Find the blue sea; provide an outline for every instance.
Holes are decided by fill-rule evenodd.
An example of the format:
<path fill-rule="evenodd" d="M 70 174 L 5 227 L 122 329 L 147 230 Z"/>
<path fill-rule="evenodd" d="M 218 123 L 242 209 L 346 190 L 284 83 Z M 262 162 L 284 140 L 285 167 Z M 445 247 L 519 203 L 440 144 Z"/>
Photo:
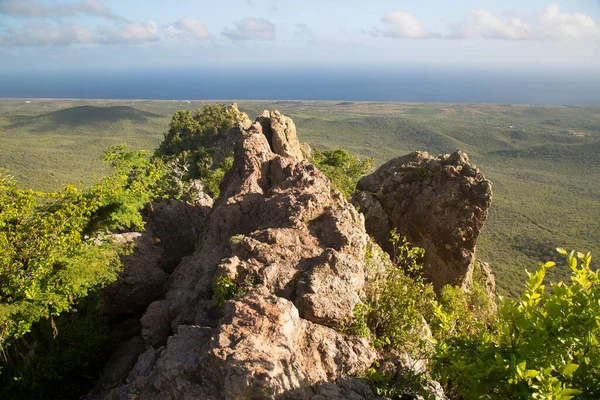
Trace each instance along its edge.
<path fill-rule="evenodd" d="M 600 105 L 600 71 L 545 71 L 496 69 L 432 68 L 408 68 L 374 67 L 354 68 L 332 67 L 328 68 L 284 67 L 258 68 L 250 66 L 243 68 L 180 68 L 166 69 L 45 72 L 0 73 L 0 98 L 61 98 L 218 100 L 216 99 L 376 101 L 498 103 L 560 105 Z"/>

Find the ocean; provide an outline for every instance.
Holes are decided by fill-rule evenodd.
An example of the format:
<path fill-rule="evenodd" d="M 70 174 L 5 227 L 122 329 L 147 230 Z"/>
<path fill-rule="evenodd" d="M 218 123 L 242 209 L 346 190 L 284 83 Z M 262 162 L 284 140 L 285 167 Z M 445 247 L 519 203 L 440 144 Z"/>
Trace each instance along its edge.
<path fill-rule="evenodd" d="M 492 103 L 560 105 L 600 105 L 600 72 L 512 70 L 508 69 L 420 68 L 365 67 L 361 68 L 332 67 L 328 68 L 280 67 L 259 68 L 250 66 L 246 68 L 186 68 L 109 71 L 27 72 L 0 73 L 0 98 L 61 98 L 218 100 L 223 99 L 250 100 L 316 100 Z"/>

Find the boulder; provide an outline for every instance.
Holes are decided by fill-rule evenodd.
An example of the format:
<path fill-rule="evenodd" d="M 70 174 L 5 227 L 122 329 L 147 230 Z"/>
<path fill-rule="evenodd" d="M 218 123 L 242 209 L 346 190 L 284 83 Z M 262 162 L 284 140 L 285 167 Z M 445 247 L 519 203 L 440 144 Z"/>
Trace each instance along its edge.
<path fill-rule="evenodd" d="M 357 189 L 362 192 L 354 197 L 354 201 L 365 215 L 367 230 L 386 251 L 393 253 L 389 231 L 394 228 L 413 244 L 425 249 L 425 264 L 423 272 L 438 290 L 446 284 L 468 286 L 472 274 L 477 239 L 486 219 L 492 198 L 492 185 L 474 165 L 470 163 L 467 154 L 458 151 L 450 155 L 431 156 L 425 152 L 417 152 L 390 160 L 373 173 L 364 177 L 358 182 Z"/>

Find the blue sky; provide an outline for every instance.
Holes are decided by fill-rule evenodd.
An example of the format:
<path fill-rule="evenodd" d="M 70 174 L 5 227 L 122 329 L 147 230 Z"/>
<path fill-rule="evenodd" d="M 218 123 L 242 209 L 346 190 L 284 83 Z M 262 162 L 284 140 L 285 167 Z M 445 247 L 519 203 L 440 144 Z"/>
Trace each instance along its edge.
<path fill-rule="evenodd" d="M 0 0 L 0 72 L 25 71 L 64 71 L 94 69 L 124 69 L 208 66 L 212 67 L 343 66 L 430 66 L 528 68 L 535 69 L 598 69 L 600 65 L 600 0 L 566 0 L 559 2 L 531 0 L 492 2 L 488 1 L 376 0 L 231 0 L 227 1 L 91 0 Z"/>

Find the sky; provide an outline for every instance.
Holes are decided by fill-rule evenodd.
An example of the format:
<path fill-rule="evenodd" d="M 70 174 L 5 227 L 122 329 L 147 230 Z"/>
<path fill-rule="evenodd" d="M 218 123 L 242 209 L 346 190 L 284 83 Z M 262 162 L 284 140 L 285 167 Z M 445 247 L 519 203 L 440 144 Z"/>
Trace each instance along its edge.
<path fill-rule="evenodd" d="M 220 67 L 242 68 L 354 66 L 431 67 L 465 67 L 533 69 L 600 70 L 600 0 L 565 0 L 558 2 L 531 0 L 493 2 L 482 0 L 435 1 L 431 0 L 199 0 L 0 0 L 0 72 L 46 71 L 119 70 L 128 69 Z"/>

